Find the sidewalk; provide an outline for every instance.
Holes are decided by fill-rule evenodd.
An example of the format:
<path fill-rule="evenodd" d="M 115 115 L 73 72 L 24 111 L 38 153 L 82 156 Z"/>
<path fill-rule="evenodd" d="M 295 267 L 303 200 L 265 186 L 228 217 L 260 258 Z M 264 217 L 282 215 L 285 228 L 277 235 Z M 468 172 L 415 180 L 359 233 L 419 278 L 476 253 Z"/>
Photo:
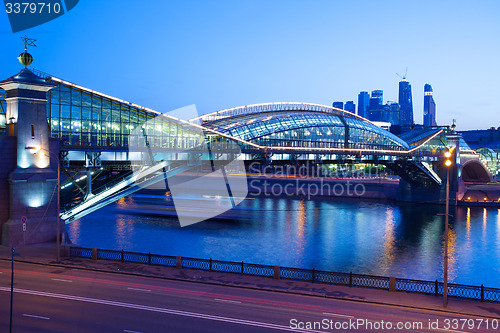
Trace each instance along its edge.
<path fill-rule="evenodd" d="M 61 266 L 79 269 L 88 269 L 97 271 L 136 275 L 196 282 L 201 283 L 225 285 L 235 287 L 249 288 L 279 292 L 284 292 L 357 301 L 440 311 L 468 315 L 477 315 L 492 318 L 500 318 L 500 303 L 494 303 L 452 298 L 448 298 L 448 307 L 444 309 L 442 296 L 424 295 L 401 292 L 392 292 L 374 289 L 355 287 L 351 288 L 342 286 L 286 280 L 277 280 L 270 278 L 257 277 L 234 274 L 183 269 L 125 262 L 76 258 L 62 258 L 60 263 L 55 263 L 56 251 L 55 244 L 48 243 L 26 246 L 26 253 L 23 253 L 23 246 L 16 248 L 14 260 L 49 265 Z M 11 260 L 10 248 L 0 246 L 0 260 Z"/>

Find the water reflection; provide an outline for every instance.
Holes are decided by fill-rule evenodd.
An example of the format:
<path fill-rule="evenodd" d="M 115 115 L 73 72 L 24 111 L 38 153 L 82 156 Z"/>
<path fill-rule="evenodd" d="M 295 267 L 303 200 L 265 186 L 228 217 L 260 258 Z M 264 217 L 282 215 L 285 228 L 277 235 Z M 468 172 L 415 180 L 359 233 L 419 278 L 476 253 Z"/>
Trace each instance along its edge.
<path fill-rule="evenodd" d="M 452 224 L 451 226 L 450 224 L 448 231 L 448 278 L 452 281 L 456 279 L 457 275 L 457 264 L 456 251 L 457 253 L 456 245 L 457 239 L 455 231 Z M 443 256 L 444 254 L 444 241 L 443 243 Z"/>
<path fill-rule="evenodd" d="M 68 234 L 70 235 L 71 241 L 75 244 L 79 244 L 80 240 L 80 235 L 81 237 L 80 231 L 81 221 L 79 220 L 75 220 L 70 224 L 66 226 Z"/>
<path fill-rule="evenodd" d="M 118 245 L 118 249 L 123 249 L 132 247 L 132 241 L 134 238 L 134 222 L 131 223 L 130 219 L 125 218 L 122 216 L 117 217 L 115 226 L 116 230 L 114 234 L 116 238 L 116 244 Z"/>
<path fill-rule="evenodd" d="M 295 198 L 258 198 L 244 201 L 232 210 L 231 214 L 187 227 L 181 228 L 175 218 L 164 216 L 166 198 L 164 192 L 155 195 L 140 195 L 127 198 L 72 223 L 66 226 L 71 239 L 83 246 L 119 249 L 175 255 L 279 265 L 392 276 L 442 281 L 444 221 L 442 206 L 352 200 L 344 199 L 335 201 L 326 198 L 308 201 Z M 449 235 L 449 275 L 452 282 L 500 287 L 500 209 L 468 208 L 460 207 L 451 212 Z"/>
<path fill-rule="evenodd" d="M 393 262 L 395 257 L 396 247 L 395 230 L 394 209 L 391 207 L 387 207 L 385 221 L 384 239 L 383 248 L 383 261 L 382 268 L 385 274 L 387 274 L 389 269 Z"/>
<path fill-rule="evenodd" d="M 470 207 L 467 207 L 466 222 L 466 226 L 467 234 L 466 232 L 467 240 L 468 241 L 470 241 L 470 231 L 471 225 L 470 227 L 471 221 L 471 212 Z"/>

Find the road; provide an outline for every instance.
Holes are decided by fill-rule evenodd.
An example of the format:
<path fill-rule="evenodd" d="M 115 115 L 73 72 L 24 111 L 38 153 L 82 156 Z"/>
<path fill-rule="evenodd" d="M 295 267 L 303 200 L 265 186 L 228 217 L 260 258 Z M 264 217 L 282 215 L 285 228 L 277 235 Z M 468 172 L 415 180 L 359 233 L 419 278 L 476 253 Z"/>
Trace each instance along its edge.
<path fill-rule="evenodd" d="M 214 285 L 91 271 L 15 262 L 13 332 L 73 332 L 124 332 L 128 333 L 181 332 L 308 332 L 499 332 L 500 328 L 492 329 L 495 323 L 489 318 L 489 331 L 479 317 L 451 315 L 446 313 L 367 303 Z M 10 262 L 0 260 L 0 332 L 9 331 L 10 291 Z M 409 325 L 417 325 L 410 329 L 396 329 L 398 322 Z M 429 320 L 434 323 L 437 319 L 441 329 L 429 329 Z M 305 329 L 314 322 L 318 322 L 322 325 Z M 452 326 L 445 329 L 447 319 Z M 387 325 L 392 325 L 393 329 L 389 330 Z M 421 326 L 413 322 L 422 322 Z"/>

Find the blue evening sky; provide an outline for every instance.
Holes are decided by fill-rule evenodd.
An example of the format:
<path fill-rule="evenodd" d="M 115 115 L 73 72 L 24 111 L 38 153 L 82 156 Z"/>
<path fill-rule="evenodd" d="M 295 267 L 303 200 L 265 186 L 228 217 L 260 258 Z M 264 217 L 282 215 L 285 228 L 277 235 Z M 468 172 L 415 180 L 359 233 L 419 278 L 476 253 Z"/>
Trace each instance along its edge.
<path fill-rule="evenodd" d="M 500 127 L 500 0 L 448 1 L 301 1 L 285 0 L 177 1 L 81 0 L 77 6 L 65 15 L 45 24 L 16 34 L 12 33 L 5 12 L 0 13 L 1 56 L 0 78 L 4 79 L 18 72 L 21 67 L 16 58 L 22 51 L 19 37 L 26 35 L 37 40 L 38 47 L 29 50 L 35 58 L 33 67 L 77 84 L 163 112 L 195 103 L 200 114 L 242 105 L 267 102 L 296 101 L 330 105 L 334 101 L 357 100 L 358 91 L 384 90 L 384 101 L 397 101 L 399 79 L 395 73 L 403 74 L 408 66 L 407 78 L 412 84 L 415 123 L 422 123 L 423 87 L 426 82 L 432 85 L 437 106 L 437 121 L 439 125 L 450 124 L 455 117 L 459 130 Z"/>

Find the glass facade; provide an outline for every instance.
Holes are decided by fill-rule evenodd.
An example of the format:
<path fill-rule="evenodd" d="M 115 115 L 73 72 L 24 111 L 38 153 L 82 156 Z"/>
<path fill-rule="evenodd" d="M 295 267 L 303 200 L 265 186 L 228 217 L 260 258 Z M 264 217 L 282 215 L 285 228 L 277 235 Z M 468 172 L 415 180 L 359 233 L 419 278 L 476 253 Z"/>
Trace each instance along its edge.
<path fill-rule="evenodd" d="M 500 167 L 499 153 L 492 149 L 488 148 L 480 148 L 475 151 L 479 154 L 479 156 L 484 165 L 486 165 L 489 170 L 493 175 L 497 175 L 500 171 L 499 167 Z"/>
<path fill-rule="evenodd" d="M 400 138 L 406 141 L 412 148 L 419 146 L 419 151 L 423 152 L 428 151 L 436 152 L 447 148 L 447 135 L 448 129 L 444 126 L 442 127 L 426 128 L 422 130 L 414 130 L 400 135 Z M 470 147 L 461 136 L 459 139 L 459 148 L 462 153 L 470 152 L 474 151 Z"/>
<path fill-rule="evenodd" d="M 228 136 L 262 146 L 287 147 L 336 148 L 405 150 L 410 149 L 407 143 L 391 133 L 376 126 L 363 118 L 351 113 L 316 104 L 298 103 L 281 103 L 259 104 L 225 110 L 206 115 L 187 123 L 152 110 L 73 84 L 34 70 L 36 74 L 55 84 L 54 88 L 47 93 L 47 115 L 51 136 L 60 139 L 63 145 L 77 147 L 107 147 L 126 148 L 130 145 L 135 145 L 130 134 L 134 129 L 140 127 L 140 131 L 147 136 L 148 146 L 166 149 L 187 149 L 199 146 L 207 135 L 211 135 L 213 140 L 222 141 L 230 139 L 210 131 L 211 129 Z M 0 124 L 5 130 L 5 96 L 0 95 Z M 200 124 L 208 129 L 201 131 L 196 124 Z"/>
<path fill-rule="evenodd" d="M 97 147 L 102 146 L 129 147 L 130 132 L 141 125 L 142 132 L 147 135 L 149 147 L 185 149 L 199 145 L 202 139 L 197 131 L 193 130 L 191 125 L 163 115 L 99 93 L 52 78 L 51 82 L 56 83 L 56 87 L 49 91 L 47 95 L 47 114 L 52 137 L 60 138 L 64 145 L 75 146 L 88 146 Z"/>
<path fill-rule="evenodd" d="M 60 139 L 62 145 L 83 149 L 87 147 L 92 148 L 107 147 L 105 148 L 127 149 L 130 145 L 134 147 L 143 144 L 144 140 L 133 142 L 134 136 L 130 135 L 134 129 L 140 127 L 139 131 L 147 138 L 147 147 L 154 148 L 182 150 L 200 147 L 209 136 L 211 141 L 233 141 L 208 130 L 204 130 L 189 123 L 131 103 L 73 84 L 34 70 L 36 74 L 57 85 L 47 93 L 47 118 L 51 137 Z M 6 104 L 4 90 L 0 89 L 0 133 L 4 133 L 6 128 L 5 122 Z"/>
<path fill-rule="evenodd" d="M 412 93 L 411 88 L 411 84 L 404 79 L 399 82 L 399 93 L 398 102 L 400 106 L 400 126 L 411 126 L 414 120 L 413 115 Z"/>
<path fill-rule="evenodd" d="M 344 148 L 405 150 L 410 148 L 405 142 L 394 135 L 358 117 L 349 117 L 345 115 L 325 113 L 316 111 L 310 112 L 286 111 L 281 111 L 254 113 L 240 116 L 224 118 L 214 121 L 204 123 L 204 125 L 217 131 L 237 138 L 265 146 L 284 147 Z"/>

